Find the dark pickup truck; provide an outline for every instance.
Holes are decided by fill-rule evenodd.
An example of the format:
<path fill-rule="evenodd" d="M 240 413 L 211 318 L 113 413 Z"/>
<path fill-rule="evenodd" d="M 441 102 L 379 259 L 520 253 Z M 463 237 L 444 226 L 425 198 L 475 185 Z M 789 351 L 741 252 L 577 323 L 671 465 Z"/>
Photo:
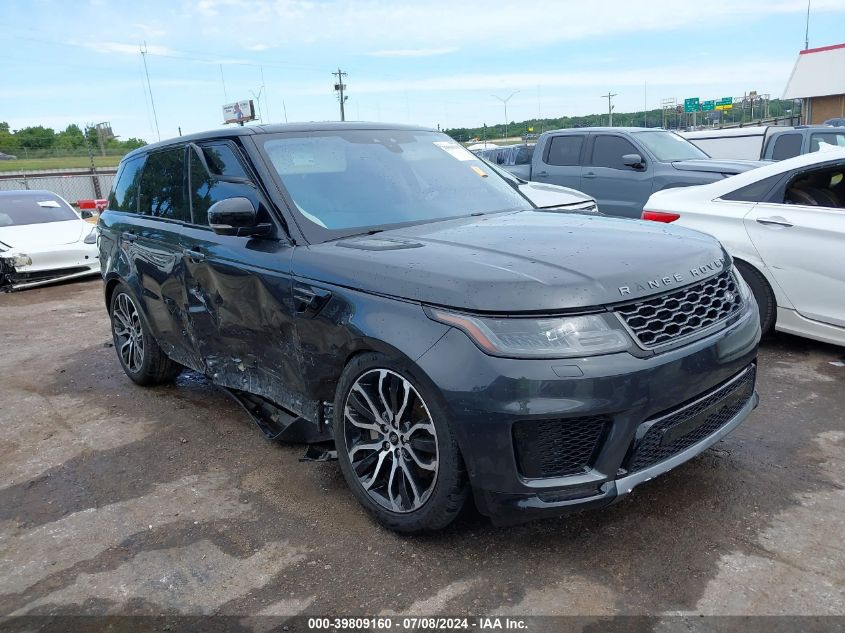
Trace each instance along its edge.
<path fill-rule="evenodd" d="M 578 128 L 545 132 L 539 138 L 529 163 L 503 167 L 518 177 L 528 180 L 564 186 L 579 190 L 596 199 L 602 212 L 611 215 L 639 218 L 646 201 L 653 192 L 669 188 L 705 184 L 761 166 L 763 162 L 746 160 L 715 160 L 681 136 L 667 130 L 651 128 Z"/>

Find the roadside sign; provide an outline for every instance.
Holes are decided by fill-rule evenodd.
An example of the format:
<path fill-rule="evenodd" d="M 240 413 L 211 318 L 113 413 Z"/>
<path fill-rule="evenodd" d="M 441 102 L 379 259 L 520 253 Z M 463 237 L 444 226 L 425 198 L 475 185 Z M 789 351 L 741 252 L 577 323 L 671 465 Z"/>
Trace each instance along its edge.
<path fill-rule="evenodd" d="M 528 132 L 531 133 L 529 132 L 534 132 L 534 128 L 530 126 L 527 129 Z"/>
<path fill-rule="evenodd" d="M 713 100 L 709 100 L 703 102 L 701 107 L 702 111 L 713 111 L 715 108 L 715 101 Z"/>
<path fill-rule="evenodd" d="M 691 112 L 696 112 L 700 110 L 700 105 L 699 98 L 688 98 L 684 100 L 684 111 L 688 113 Z"/>
<path fill-rule="evenodd" d="M 730 96 L 726 98 L 723 98 L 717 101 L 715 105 L 715 110 L 727 110 L 732 109 L 733 105 L 733 100 Z"/>

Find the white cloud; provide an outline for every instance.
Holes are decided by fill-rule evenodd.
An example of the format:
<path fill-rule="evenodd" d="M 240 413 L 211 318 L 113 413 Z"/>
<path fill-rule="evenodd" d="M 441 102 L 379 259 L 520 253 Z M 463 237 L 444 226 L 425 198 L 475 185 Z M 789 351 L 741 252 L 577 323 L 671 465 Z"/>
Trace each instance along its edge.
<path fill-rule="evenodd" d="M 83 46 L 99 53 L 106 54 L 138 55 L 141 52 L 142 44 L 121 43 L 117 42 L 84 41 L 72 41 L 67 43 L 77 46 Z M 146 46 L 147 52 L 154 55 L 172 55 L 173 51 L 168 46 L 151 44 Z"/>
<path fill-rule="evenodd" d="M 726 62 L 691 68 L 686 64 L 594 71 L 572 72 L 482 73 L 442 75 L 425 78 L 402 80 L 401 91 L 416 92 L 494 90 L 521 90 L 535 94 L 539 85 L 543 89 L 610 88 L 617 89 L 632 85 L 640 92 L 645 81 L 655 89 L 664 86 L 718 86 L 738 78 L 750 81 L 756 86 L 774 84 L 780 86 L 785 82 L 795 60 L 791 59 L 738 62 Z M 392 80 L 362 81 L 354 83 L 352 94 L 396 94 L 398 84 Z M 312 95 L 324 94 L 326 90 L 323 84 L 300 85 L 290 90 L 289 94 Z"/>
<path fill-rule="evenodd" d="M 159 39 L 163 37 L 167 34 L 167 31 L 160 27 L 143 23 L 136 23 L 132 25 L 145 37 Z"/>
<path fill-rule="evenodd" d="M 360 47 L 365 54 L 375 41 L 387 52 L 438 50 L 448 48 L 495 44 L 499 49 L 526 49 L 552 43 L 639 32 L 666 32 L 685 27 L 708 28 L 739 20 L 752 23 L 766 15 L 791 13 L 801 17 L 806 10 L 806 0 L 709 0 L 706 12 L 679 11 L 676 0 L 651 0 L 647 6 L 628 0 L 604 0 L 600 13 L 592 2 L 529 0 L 491 5 L 490 0 L 428 0 L 424 2 L 401 2 L 397 0 L 326 0 L 320 3 L 301 0 L 197 0 L 190 5 L 206 32 L 222 32 L 219 27 L 224 24 L 227 37 L 249 36 L 249 41 L 279 41 L 289 45 L 318 42 L 343 42 L 349 47 Z M 845 4 L 840 0 L 814 0 L 812 10 L 817 17 L 826 12 L 845 12 Z"/>
<path fill-rule="evenodd" d="M 458 51 L 458 47 L 447 47 L 444 48 L 401 49 L 387 50 L 372 51 L 365 54 L 372 57 L 426 57 L 450 54 Z"/>

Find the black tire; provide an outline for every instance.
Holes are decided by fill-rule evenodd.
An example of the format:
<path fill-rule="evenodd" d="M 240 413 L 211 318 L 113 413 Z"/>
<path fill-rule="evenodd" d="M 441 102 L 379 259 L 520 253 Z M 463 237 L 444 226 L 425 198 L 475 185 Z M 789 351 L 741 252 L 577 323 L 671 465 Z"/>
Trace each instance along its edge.
<path fill-rule="evenodd" d="M 396 362 L 379 353 L 366 353 L 353 358 L 343 371 L 337 386 L 334 404 L 333 430 L 340 468 L 355 497 L 374 518 L 389 529 L 404 533 L 430 532 L 444 528 L 452 522 L 463 508 L 468 497 L 469 489 L 465 467 L 447 414 L 433 390 L 424 381 L 415 379 L 408 363 Z M 390 442 L 384 441 L 385 450 L 373 449 L 369 457 L 358 460 L 354 467 L 349 451 L 356 448 L 347 446 L 348 433 L 359 434 L 365 437 L 361 442 L 383 439 L 376 430 L 361 431 L 346 422 L 345 409 L 353 387 L 363 384 L 373 376 L 380 374 L 384 369 L 388 380 L 404 379 L 412 388 L 409 403 L 419 397 L 423 404 L 402 415 L 406 407 L 401 407 L 395 428 L 399 430 L 418 425 L 412 419 L 424 410 L 428 415 L 437 436 L 422 440 L 430 447 L 437 445 L 433 460 L 436 466 L 434 479 L 426 490 L 427 496 L 420 494 L 421 504 L 416 508 L 418 485 L 406 509 L 397 512 L 385 506 L 383 492 L 381 501 L 377 501 L 377 494 L 366 490 L 360 477 L 376 479 L 379 467 L 375 465 L 375 473 L 358 473 L 364 462 L 384 464 L 405 461 L 405 468 L 415 468 L 413 461 L 401 446 L 388 446 Z M 402 482 L 396 482 L 407 490 L 411 472 L 396 470 Z M 398 440 L 408 447 L 413 445 L 414 430 L 409 430 L 406 439 Z M 391 498 L 391 480 L 384 489 Z M 390 386 L 382 390 L 391 399 Z M 385 457 L 380 454 L 389 450 L 397 451 Z M 386 421 L 389 417 L 377 418 L 376 424 Z M 374 416 L 362 417 L 358 421 L 372 420 Z M 354 414 L 357 418 L 360 407 Z M 427 421 L 425 428 L 432 426 Z M 391 430 L 387 423 L 384 428 Z M 376 407 L 385 411 L 386 407 Z"/>
<path fill-rule="evenodd" d="M 770 286 L 764 276 L 754 267 L 742 261 L 735 261 L 735 266 L 738 272 L 740 273 L 751 289 L 759 310 L 761 329 L 764 335 L 773 330 L 775 324 L 777 307 L 774 294 Z"/>
<path fill-rule="evenodd" d="M 149 386 L 170 382 L 174 380 L 182 370 L 183 366 L 170 359 L 161 349 L 151 332 L 137 305 L 135 297 L 126 285 L 121 283 L 113 291 L 109 305 L 109 312 L 114 346 L 120 363 L 126 375 L 138 385 Z M 124 346 L 127 342 L 123 327 L 126 323 L 128 315 L 132 324 L 131 329 L 135 331 L 134 345 L 129 345 L 128 360 L 124 355 Z M 140 357 L 134 354 L 131 350 L 140 348 Z M 125 314 L 129 305 L 134 313 Z"/>

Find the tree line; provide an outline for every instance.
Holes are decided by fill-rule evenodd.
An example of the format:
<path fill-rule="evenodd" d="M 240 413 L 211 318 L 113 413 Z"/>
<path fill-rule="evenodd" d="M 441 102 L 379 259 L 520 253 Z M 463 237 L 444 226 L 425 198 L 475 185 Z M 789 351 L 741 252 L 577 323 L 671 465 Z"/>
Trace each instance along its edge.
<path fill-rule="evenodd" d="M 39 125 L 12 130 L 7 122 L 0 122 L 0 152 L 21 157 L 28 156 L 57 155 L 65 154 L 69 155 L 85 153 L 90 149 L 94 154 L 100 153 L 100 143 L 96 127 L 91 126 L 81 127 L 75 124 L 70 124 L 63 130 L 58 132 L 52 128 Z M 103 140 L 103 149 L 110 154 L 125 153 L 146 144 L 145 140 L 133 137 L 125 140 L 114 138 Z"/>
<path fill-rule="evenodd" d="M 488 126 L 452 128 L 443 131 L 458 141 L 467 141 L 475 138 L 491 140 L 504 138 L 506 128 L 508 137 L 523 137 L 531 133 L 538 135 L 545 131 L 557 129 L 608 126 L 608 113 L 579 116 L 566 116 L 554 118 L 531 119 L 519 122 L 501 123 Z M 690 116 L 673 110 L 665 111 L 658 108 L 643 112 L 613 113 L 613 125 L 618 127 L 642 126 L 675 129 L 684 128 L 691 124 Z M 732 111 L 716 112 L 698 112 L 696 122 L 700 125 L 708 124 L 708 118 L 719 118 L 723 123 L 747 122 L 751 121 L 750 108 L 742 108 L 737 102 Z M 796 107 L 792 100 L 771 99 L 768 105 L 768 113 L 770 117 L 784 116 Z M 759 109 L 754 112 L 754 120 L 761 118 Z"/>

